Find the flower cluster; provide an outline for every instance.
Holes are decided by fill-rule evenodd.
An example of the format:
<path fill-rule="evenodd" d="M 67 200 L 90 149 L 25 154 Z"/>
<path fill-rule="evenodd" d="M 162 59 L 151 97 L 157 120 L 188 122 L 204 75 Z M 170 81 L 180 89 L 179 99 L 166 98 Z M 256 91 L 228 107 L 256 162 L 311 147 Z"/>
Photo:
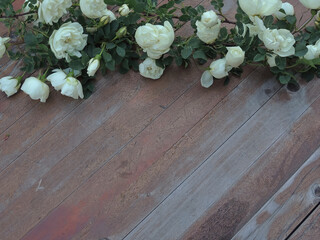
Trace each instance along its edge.
<path fill-rule="evenodd" d="M 200 5 L 194 8 L 183 4 L 183 0 L 171 0 L 157 8 L 157 0 L 143 0 L 137 1 L 115 0 L 26 0 L 21 10 L 13 11 L 12 1 L 7 1 L 0 6 L 0 18 L 11 31 L 12 38 L 0 36 L 0 58 L 7 55 L 13 60 L 20 60 L 24 63 L 21 76 L 5 76 L 0 79 L 0 89 L 9 97 L 21 90 L 35 100 L 46 102 L 50 92 L 49 82 L 54 89 L 63 95 L 76 99 L 88 97 L 93 91 L 92 82 L 100 69 L 102 76 L 108 71 L 118 71 L 124 74 L 131 69 L 139 72 L 145 78 L 158 79 L 163 75 L 165 68 L 174 63 L 179 66 L 187 67 L 193 58 L 201 66 L 211 59 L 211 63 L 204 71 L 200 80 L 202 86 L 208 88 L 213 85 L 215 79 L 223 79 L 228 84 L 231 75 L 240 76 L 245 65 L 261 65 L 269 67 L 281 84 L 298 85 L 298 73 L 309 82 L 316 76 L 320 78 L 320 0 L 299 0 L 302 6 L 310 9 L 309 19 L 303 24 L 296 19 L 294 5 L 278 0 L 238 0 L 236 17 L 230 19 L 222 13 L 223 0 L 211 0 L 212 9 L 206 9 Z M 190 24 L 195 33 L 190 36 L 175 36 L 175 32 L 185 24 Z M 117 4 L 116 9 L 109 4 Z M 34 77 L 35 72 L 39 73 L 38 77 Z"/>

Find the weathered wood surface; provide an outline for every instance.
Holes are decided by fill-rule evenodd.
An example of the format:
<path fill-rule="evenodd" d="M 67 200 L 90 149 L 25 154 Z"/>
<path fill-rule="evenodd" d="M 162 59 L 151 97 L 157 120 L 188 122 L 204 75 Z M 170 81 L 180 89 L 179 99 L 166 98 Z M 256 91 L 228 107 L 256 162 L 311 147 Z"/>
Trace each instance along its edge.
<path fill-rule="evenodd" d="M 281 187 L 277 193 L 273 195 L 270 199 L 255 215 L 235 236 L 233 239 L 237 240 L 244 239 L 242 240 L 256 239 L 260 238 L 273 240 L 278 239 L 286 239 L 299 225 L 305 218 L 320 202 L 320 147 L 315 152 L 285 184 Z M 318 121 L 320 114 L 320 107 L 318 110 Z M 319 100 L 318 106 L 320 106 L 320 102 Z"/>
<path fill-rule="evenodd" d="M 31 239 L 144 239 L 229 239 L 245 230 L 263 207 L 296 177 L 306 176 L 298 191 L 301 196 L 309 191 L 309 183 L 316 179 L 316 167 L 313 174 L 304 174 L 320 146 L 320 81 L 316 80 L 302 86 L 300 92 L 292 93 L 279 85 L 267 70 L 247 68 L 241 79 L 233 78 L 229 86 L 223 86 L 223 81 L 216 81 L 212 89 L 202 89 L 199 80 L 204 67 L 194 65 L 185 71 L 175 67 L 168 68 L 160 81 L 145 80 L 134 72 L 125 76 L 115 73 L 99 77 L 96 83 L 97 91 L 87 100 L 77 101 L 67 98 L 52 89 L 47 104 L 38 103 L 21 92 L 8 99 L 4 94 L 0 95 L 0 240 Z M 291 198 L 291 189 L 297 185 L 292 185 L 281 199 L 287 209 L 294 205 L 297 218 L 287 214 L 287 223 L 293 223 L 282 231 L 274 230 L 271 236 L 280 237 L 293 231 L 310 212 L 313 204 L 297 206 L 284 201 Z M 18 71 L 13 63 L 1 59 L 1 77 Z M 234 12 L 235 0 L 228 0 L 224 10 L 231 16 Z M 192 29 L 185 25 L 177 34 L 190 34 Z M 275 213 L 270 218 L 277 222 L 280 216 Z M 195 7 L 202 1 L 187 1 Z M 260 222 L 260 229 L 265 229 L 267 225 Z M 319 160 L 313 160 L 312 165 L 319 164 Z M 203 1 L 204 6 L 209 6 L 209 1 Z M 310 224 L 317 225 L 310 218 Z"/>
<path fill-rule="evenodd" d="M 314 240 L 319 239 L 320 235 L 320 206 L 318 203 L 318 205 L 312 213 L 303 223 L 293 234 L 293 235 L 288 238 L 291 240 Z M 320 193 L 316 193 L 318 197 L 320 197 Z"/>

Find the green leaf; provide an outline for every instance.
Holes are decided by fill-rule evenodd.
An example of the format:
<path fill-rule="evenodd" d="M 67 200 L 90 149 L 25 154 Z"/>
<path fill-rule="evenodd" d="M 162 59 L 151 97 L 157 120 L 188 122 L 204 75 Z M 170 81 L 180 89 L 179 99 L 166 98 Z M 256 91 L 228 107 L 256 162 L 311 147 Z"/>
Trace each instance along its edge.
<path fill-rule="evenodd" d="M 290 79 L 291 81 L 291 76 L 289 75 L 280 75 L 278 78 L 278 79 L 281 84 L 285 84 L 289 83 Z"/>
<path fill-rule="evenodd" d="M 119 46 L 117 46 L 116 50 L 117 54 L 121 57 L 125 57 L 126 53 L 126 50 L 123 48 Z"/>
<path fill-rule="evenodd" d="M 263 54 L 257 53 L 259 54 L 256 54 L 253 60 L 254 62 L 258 62 L 263 61 L 265 60 L 266 56 L 267 55 Z"/>
<path fill-rule="evenodd" d="M 202 50 L 198 50 L 194 52 L 193 57 L 195 59 L 200 59 L 207 60 L 207 58 L 205 54 Z"/>
<path fill-rule="evenodd" d="M 115 60 L 111 60 L 113 61 L 106 62 L 105 65 L 109 70 L 114 71 L 115 69 Z"/>
<path fill-rule="evenodd" d="M 301 42 L 303 43 L 299 43 L 296 45 L 295 52 L 295 56 L 300 57 L 304 56 L 308 51 L 307 47 L 306 47 L 305 43 Z"/>
<path fill-rule="evenodd" d="M 286 58 L 280 57 L 281 56 L 276 56 L 275 61 L 276 64 L 279 69 L 284 70 L 286 66 Z"/>
<path fill-rule="evenodd" d="M 112 61 L 112 55 L 111 54 L 104 51 L 102 55 L 103 58 L 105 62 L 109 62 Z"/>
<path fill-rule="evenodd" d="M 186 47 L 181 51 L 181 55 L 183 59 L 185 59 L 189 58 L 193 51 L 191 47 Z"/>

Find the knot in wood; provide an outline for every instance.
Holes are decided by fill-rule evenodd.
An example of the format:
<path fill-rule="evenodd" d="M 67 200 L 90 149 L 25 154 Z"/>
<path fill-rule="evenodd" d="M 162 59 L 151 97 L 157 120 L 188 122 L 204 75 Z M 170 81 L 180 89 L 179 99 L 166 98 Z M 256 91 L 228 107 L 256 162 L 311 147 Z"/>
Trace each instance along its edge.
<path fill-rule="evenodd" d="M 320 185 L 319 184 L 315 184 L 317 185 L 313 186 L 313 193 L 316 198 L 320 198 Z"/>

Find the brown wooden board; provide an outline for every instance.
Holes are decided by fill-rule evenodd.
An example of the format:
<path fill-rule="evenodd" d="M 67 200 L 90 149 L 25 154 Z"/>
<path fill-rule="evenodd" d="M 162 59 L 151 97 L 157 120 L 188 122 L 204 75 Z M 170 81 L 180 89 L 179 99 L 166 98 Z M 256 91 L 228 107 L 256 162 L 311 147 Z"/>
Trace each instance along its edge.
<path fill-rule="evenodd" d="M 196 240 L 199 239 L 231 239 L 253 216 L 277 191 L 319 147 L 320 143 L 320 100 L 318 99 L 266 152 L 257 160 L 236 184 L 229 188 L 227 192 L 218 202 L 214 203 L 204 216 L 199 219 L 184 235 L 182 239 Z"/>
<path fill-rule="evenodd" d="M 318 205 L 320 201 L 320 147 L 301 167 L 279 190 L 275 195 L 271 197 L 268 201 L 255 215 L 235 236 L 233 239 L 238 240 L 242 239 L 249 240 L 258 238 L 271 240 L 282 239 L 286 239 L 306 217 L 314 207 Z M 320 101 L 318 101 L 318 109 L 319 105 Z M 318 111 L 320 113 L 319 108 Z"/>
<path fill-rule="evenodd" d="M 289 240 L 315 240 L 320 239 L 320 206 L 318 205 L 311 214 L 302 224 L 288 239 Z M 316 193 L 316 194 L 320 199 L 320 194 Z"/>

